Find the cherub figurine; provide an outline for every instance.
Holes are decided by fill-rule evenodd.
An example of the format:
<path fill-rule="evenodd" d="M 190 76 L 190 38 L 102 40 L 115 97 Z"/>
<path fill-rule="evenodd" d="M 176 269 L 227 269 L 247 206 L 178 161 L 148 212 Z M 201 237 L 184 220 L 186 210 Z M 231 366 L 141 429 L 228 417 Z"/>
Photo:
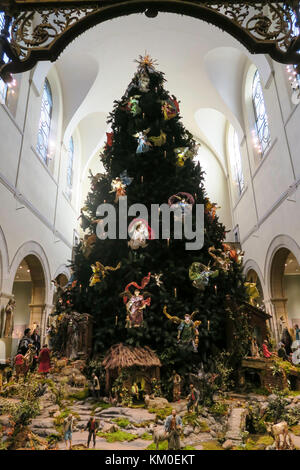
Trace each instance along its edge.
<path fill-rule="evenodd" d="M 128 176 L 127 174 L 127 170 L 124 170 L 120 175 L 120 176 L 112 180 L 111 185 L 112 190 L 109 192 L 116 192 L 115 203 L 119 201 L 119 197 L 127 195 L 126 194 L 126 187 L 130 185 L 133 180 L 133 178 Z"/>
<path fill-rule="evenodd" d="M 93 190 L 95 189 L 97 184 L 100 180 L 103 175 L 104 177 L 104 174 L 102 173 L 98 173 L 95 175 L 94 176 L 91 170 L 89 170 L 90 177 L 91 181 L 91 186 Z"/>
<path fill-rule="evenodd" d="M 254 300 L 261 296 L 260 295 L 255 282 L 245 282 L 244 285 L 246 287 L 246 291 L 249 297 L 249 303 L 254 306 L 255 304 Z"/>
<path fill-rule="evenodd" d="M 155 281 L 157 286 L 160 287 L 162 286 L 163 282 L 161 279 L 161 276 L 164 274 L 162 273 L 158 273 L 160 274 L 155 274 L 150 277 L 154 278 Z"/>
<path fill-rule="evenodd" d="M 93 272 L 93 274 L 90 279 L 90 284 L 89 282 L 90 287 L 94 286 L 95 284 L 99 283 L 105 278 L 108 271 L 115 271 L 119 269 L 120 269 L 121 265 L 120 261 L 117 266 L 115 268 L 110 266 L 105 266 L 99 261 L 98 260 L 95 264 L 91 265 L 91 268 Z"/>
<path fill-rule="evenodd" d="M 175 210 L 174 216 L 175 220 L 180 220 L 185 216 L 192 211 L 192 207 L 194 204 L 194 199 L 192 195 L 188 193 L 184 192 L 180 192 L 176 194 L 171 196 L 168 200 L 168 204 L 170 207 L 175 209 Z"/>
<path fill-rule="evenodd" d="M 124 184 L 123 183 L 120 177 L 116 177 L 118 178 L 113 179 L 111 183 L 111 189 L 110 193 L 116 192 L 115 201 L 113 202 L 117 203 L 120 197 L 125 196 L 126 194 L 126 185 Z"/>
<path fill-rule="evenodd" d="M 221 249 L 217 249 L 213 246 L 211 246 L 208 250 L 209 255 L 214 259 L 214 264 L 215 264 L 225 271 L 229 271 L 229 270 L 231 266 L 232 262 L 230 258 L 229 253 L 228 251 L 222 251 Z"/>
<path fill-rule="evenodd" d="M 90 235 L 86 234 L 83 239 L 81 245 L 81 250 L 83 254 L 83 256 L 87 259 L 90 255 L 92 252 L 97 240 L 97 238 L 96 234 L 94 234 Z"/>
<path fill-rule="evenodd" d="M 133 250 L 136 250 L 140 248 L 144 248 L 147 246 L 147 242 L 150 237 L 149 234 L 149 229 L 151 235 L 151 230 L 149 226 L 145 220 L 143 219 L 134 219 L 129 226 L 129 227 L 128 231 L 131 238 L 132 239 L 128 242 L 128 246 Z"/>
<path fill-rule="evenodd" d="M 141 113 L 142 110 L 141 109 L 139 105 L 139 102 L 138 97 L 139 99 L 141 95 L 137 95 L 130 97 L 130 98 L 128 102 L 128 108 L 134 117 Z"/>
<path fill-rule="evenodd" d="M 210 198 L 205 198 L 205 208 L 204 210 L 205 214 L 209 214 L 212 220 L 214 220 L 216 215 L 216 210 L 221 208 L 216 203 L 212 203 L 209 199 Z"/>
<path fill-rule="evenodd" d="M 168 100 L 164 101 L 162 101 L 162 110 L 164 117 L 165 120 L 169 120 L 175 117 L 179 112 L 179 105 L 174 95 L 172 95 L 172 98 L 174 99 L 169 98 Z"/>
<path fill-rule="evenodd" d="M 149 128 L 145 130 L 137 133 L 138 134 L 134 134 L 134 138 L 135 136 L 138 140 L 138 146 L 136 150 L 136 154 L 139 154 L 148 152 L 152 146 L 151 142 L 148 141 L 147 136 L 147 135 L 150 130 L 150 128 Z"/>
<path fill-rule="evenodd" d="M 84 232 L 88 227 L 89 227 L 91 223 L 91 219 L 88 218 L 84 213 L 84 212 L 88 210 L 88 208 L 87 206 L 83 206 L 80 211 L 80 215 L 77 220 L 81 219 L 81 226 Z"/>
<path fill-rule="evenodd" d="M 167 311 L 167 306 L 164 306 L 163 311 L 164 315 L 170 320 L 175 323 L 179 324 L 178 331 L 177 339 L 178 343 L 185 345 L 191 344 L 195 353 L 198 349 L 199 339 L 199 333 L 198 328 L 202 322 L 199 320 L 194 322 L 193 319 L 194 315 L 199 312 L 196 310 L 190 315 L 186 313 L 183 320 L 176 316 L 171 316 Z"/>
<path fill-rule="evenodd" d="M 210 276 L 212 278 L 216 278 L 219 274 L 219 270 L 211 271 L 209 264 L 208 266 L 198 262 L 193 262 L 189 269 L 189 276 L 190 278 L 193 282 L 194 287 L 198 289 L 203 291 L 205 288 L 209 283 Z"/>
<path fill-rule="evenodd" d="M 150 79 L 146 73 L 142 72 L 138 77 L 138 86 L 139 90 L 145 93 L 146 93 L 149 91 L 149 87 Z"/>
<path fill-rule="evenodd" d="M 184 166 L 185 162 L 188 158 L 193 158 L 193 153 L 190 149 L 189 147 L 179 147 L 174 149 L 177 159 L 176 164 L 177 166 L 182 167 Z"/>

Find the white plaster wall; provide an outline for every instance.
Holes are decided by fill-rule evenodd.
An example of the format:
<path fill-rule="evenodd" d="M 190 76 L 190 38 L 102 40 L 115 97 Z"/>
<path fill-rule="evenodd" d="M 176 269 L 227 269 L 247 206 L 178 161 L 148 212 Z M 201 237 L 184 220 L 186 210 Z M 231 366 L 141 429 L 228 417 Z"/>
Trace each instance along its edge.
<path fill-rule="evenodd" d="M 15 118 L 5 105 L 0 105 L 0 229 L 0 297 L 11 292 L 17 266 L 27 254 L 33 253 L 39 258 L 42 264 L 46 281 L 46 304 L 52 304 L 53 290 L 50 280 L 62 271 L 69 272 L 64 266 L 70 257 L 73 239 L 73 232 L 77 222 L 78 198 L 74 196 L 74 202 L 70 203 L 63 194 L 66 187 L 66 155 L 61 152 L 63 108 L 63 99 L 59 77 L 53 65 L 47 76 L 53 92 L 53 113 L 50 138 L 54 140 L 55 153 L 53 160 L 47 168 L 35 151 L 37 136 L 44 76 L 39 90 L 31 80 L 32 73 L 23 73 L 19 91 Z M 74 167 L 75 195 L 78 191 L 81 168 L 81 164 L 76 159 L 81 155 L 75 155 Z"/>

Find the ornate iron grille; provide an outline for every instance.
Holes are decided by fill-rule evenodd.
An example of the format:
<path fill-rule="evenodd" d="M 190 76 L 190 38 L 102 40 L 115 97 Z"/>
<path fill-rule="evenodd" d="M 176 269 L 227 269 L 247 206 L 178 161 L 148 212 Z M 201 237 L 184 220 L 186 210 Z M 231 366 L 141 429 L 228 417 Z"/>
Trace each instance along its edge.
<path fill-rule="evenodd" d="M 278 1 L 262 0 L 229 0 L 222 2 L 215 0 L 206 1 L 194 0 L 77 0 L 73 2 L 64 0 L 54 2 L 41 0 L 29 2 L 25 0 L 0 0 L 0 5 L 6 13 L 7 21 L 0 37 L 0 74 L 8 80 L 10 73 L 28 70 L 41 60 L 55 61 L 67 45 L 79 35 L 91 27 L 110 19 L 135 13 L 144 13 L 150 17 L 156 16 L 159 11 L 177 13 L 201 19 L 217 26 L 232 35 L 238 40 L 252 53 L 268 53 L 273 59 L 286 64 L 300 64 L 300 37 L 297 31 L 300 19 L 299 8 L 299 2 L 295 0 Z M 9 58 L 9 63 L 4 64 L 2 58 L 5 52 Z M 11 27 L 10 41 L 8 37 L 10 23 Z"/>

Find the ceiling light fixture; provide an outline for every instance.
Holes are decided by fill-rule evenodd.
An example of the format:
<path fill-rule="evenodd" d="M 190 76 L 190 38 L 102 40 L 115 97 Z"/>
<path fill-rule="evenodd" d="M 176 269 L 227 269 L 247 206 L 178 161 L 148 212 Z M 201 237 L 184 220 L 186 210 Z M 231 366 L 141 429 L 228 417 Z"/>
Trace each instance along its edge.
<path fill-rule="evenodd" d="M 158 10 L 154 8 L 149 8 L 145 11 L 145 15 L 150 18 L 154 18 L 157 17 L 158 13 Z"/>

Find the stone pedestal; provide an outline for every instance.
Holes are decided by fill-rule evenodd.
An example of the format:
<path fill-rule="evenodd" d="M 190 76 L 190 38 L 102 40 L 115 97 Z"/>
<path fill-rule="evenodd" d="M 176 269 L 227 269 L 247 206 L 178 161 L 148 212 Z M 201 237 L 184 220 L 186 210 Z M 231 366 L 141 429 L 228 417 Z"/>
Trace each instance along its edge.
<path fill-rule="evenodd" d="M 15 356 L 17 351 L 19 340 L 14 338 L 0 338 L 0 363 L 5 363 L 6 359 L 10 358 Z"/>

